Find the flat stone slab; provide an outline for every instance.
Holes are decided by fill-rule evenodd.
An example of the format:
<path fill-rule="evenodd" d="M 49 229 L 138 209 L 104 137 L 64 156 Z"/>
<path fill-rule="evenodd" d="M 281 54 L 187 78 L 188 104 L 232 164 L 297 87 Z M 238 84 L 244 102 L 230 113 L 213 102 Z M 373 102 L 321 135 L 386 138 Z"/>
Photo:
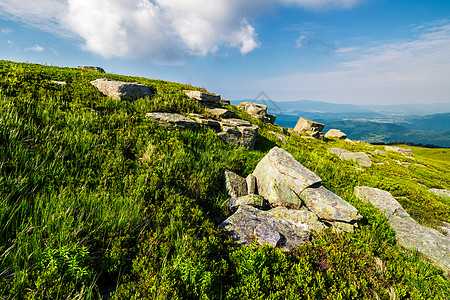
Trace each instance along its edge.
<path fill-rule="evenodd" d="M 214 108 L 219 108 L 222 106 L 221 103 L 221 96 L 194 90 L 184 90 L 184 92 L 191 100 L 195 101 L 204 106 Z"/>
<path fill-rule="evenodd" d="M 235 118 L 236 116 L 236 114 L 232 111 L 222 108 L 214 108 L 210 109 L 206 109 L 208 113 L 216 118 L 222 119 L 223 118 Z"/>
<path fill-rule="evenodd" d="M 146 85 L 135 82 L 128 82 L 118 81 L 110 79 L 105 78 L 101 78 L 89 82 L 94 86 L 104 95 L 118 100 L 135 100 L 144 97 L 149 96 L 153 96 L 151 89 Z"/>
<path fill-rule="evenodd" d="M 248 205 L 242 205 L 237 211 L 220 225 L 233 239 L 237 243 L 241 245 L 250 244 L 255 240 L 260 244 L 268 244 L 274 247 L 278 247 L 285 251 L 291 250 L 310 241 L 311 237 L 309 232 L 306 231 L 307 227 L 303 226 L 297 226 L 296 223 L 280 219 L 271 214 Z"/>
<path fill-rule="evenodd" d="M 257 180 L 258 193 L 268 200 L 270 194 L 268 189 L 269 185 L 272 181 L 277 181 L 282 183 L 298 195 L 306 188 L 316 183 L 321 182 L 321 179 L 315 174 L 302 165 L 290 154 L 286 151 L 277 147 L 273 147 L 267 154 L 258 164 L 253 172 L 253 176 L 255 176 Z"/>
<path fill-rule="evenodd" d="M 300 197 L 308 208 L 310 210 L 316 214 L 321 219 L 331 221 L 352 222 L 357 221 L 362 219 L 362 216 L 359 214 L 357 209 L 337 195 L 325 188 L 325 187 L 321 185 L 317 187 L 309 187 L 302 191 Z"/>
<path fill-rule="evenodd" d="M 395 231 L 398 244 L 406 248 L 415 249 L 437 267 L 443 270 L 446 275 L 450 275 L 450 237 L 446 236 L 434 229 L 427 227 L 421 225 L 410 217 L 409 215 L 397 201 L 389 192 L 374 188 L 361 186 L 355 188 L 355 195 L 362 200 L 372 203 L 375 206 L 387 217 L 391 226 Z"/>
<path fill-rule="evenodd" d="M 338 156 L 340 159 L 345 160 L 356 161 L 360 166 L 365 167 L 369 167 L 373 164 L 371 160 L 365 152 L 355 152 L 355 153 L 345 149 L 337 148 L 329 148 L 328 151 Z"/>
<path fill-rule="evenodd" d="M 433 189 L 429 189 L 428 191 L 436 195 L 443 197 L 450 197 L 450 190 L 443 189 L 431 188 Z"/>
<path fill-rule="evenodd" d="M 155 121 L 159 125 L 165 127 L 171 127 L 181 129 L 189 129 L 196 130 L 198 127 L 197 123 L 193 120 L 182 115 L 177 113 L 154 112 L 152 113 L 146 113 L 146 117 L 151 119 Z"/>

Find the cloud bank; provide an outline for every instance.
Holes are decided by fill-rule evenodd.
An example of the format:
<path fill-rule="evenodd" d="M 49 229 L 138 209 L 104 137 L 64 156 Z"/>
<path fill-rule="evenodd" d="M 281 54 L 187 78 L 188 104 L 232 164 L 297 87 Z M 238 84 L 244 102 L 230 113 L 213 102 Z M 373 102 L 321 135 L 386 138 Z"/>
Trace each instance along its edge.
<path fill-rule="evenodd" d="M 0 5 L 0 16 L 18 20 L 30 26 L 69 38 L 81 38 L 83 45 L 83 49 L 100 55 L 106 58 L 115 57 L 150 58 L 163 61 L 175 61 L 190 56 L 204 56 L 215 53 L 222 47 L 237 48 L 243 56 L 260 46 L 257 32 L 249 20 L 266 11 L 280 5 L 290 5 L 313 10 L 346 9 L 357 5 L 360 0 L 201 0 L 39 0 L 1 0 Z"/>

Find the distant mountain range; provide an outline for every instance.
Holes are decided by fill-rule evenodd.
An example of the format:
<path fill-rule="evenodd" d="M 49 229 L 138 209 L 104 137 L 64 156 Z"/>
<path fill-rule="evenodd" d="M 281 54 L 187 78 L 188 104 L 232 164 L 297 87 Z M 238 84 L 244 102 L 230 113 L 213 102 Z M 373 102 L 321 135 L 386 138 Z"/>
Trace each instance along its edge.
<path fill-rule="evenodd" d="M 346 133 L 350 139 L 376 143 L 404 142 L 445 147 L 450 147 L 450 103 L 426 104 L 411 104 L 380 106 L 361 106 L 349 104 L 338 104 L 318 101 L 304 100 L 285 102 L 245 100 L 231 102 L 236 105 L 242 102 L 247 101 L 268 105 L 268 112 L 277 115 L 276 124 L 285 127 L 294 127 L 300 116 L 326 125 L 324 132 L 333 128 L 339 129 Z"/>

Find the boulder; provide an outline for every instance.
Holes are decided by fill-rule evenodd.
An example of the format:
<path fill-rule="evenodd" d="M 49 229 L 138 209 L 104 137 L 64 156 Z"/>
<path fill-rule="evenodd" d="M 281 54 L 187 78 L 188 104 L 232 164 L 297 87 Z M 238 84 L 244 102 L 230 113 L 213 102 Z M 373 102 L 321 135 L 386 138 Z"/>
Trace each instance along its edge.
<path fill-rule="evenodd" d="M 146 113 L 146 117 L 151 119 L 155 121 L 159 125 L 165 127 L 170 127 L 180 129 L 188 129 L 195 130 L 199 127 L 195 121 L 180 114 L 176 113 L 152 112 L 154 113 Z"/>
<path fill-rule="evenodd" d="M 240 176 L 233 172 L 229 170 L 225 170 L 224 177 L 224 186 L 226 191 L 230 197 L 235 198 L 239 198 L 239 197 L 247 195 L 247 187 L 246 180 Z"/>
<path fill-rule="evenodd" d="M 206 107 L 211 108 L 220 108 L 222 107 L 221 103 L 221 99 L 220 95 L 216 95 L 199 91 L 191 90 L 184 90 L 184 93 L 192 100 Z"/>
<path fill-rule="evenodd" d="M 260 104 L 251 102 L 242 102 L 237 106 L 241 109 L 245 111 L 251 115 L 266 123 L 269 123 L 274 124 L 276 117 L 276 116 L 271 114 L 267 114 L 267 105 Z"/>
<path fill-rule="evenodd" d="M 387 151 L 391 151 L 395 152 L 400 153 L 407 156 L 412 156 L 414 155 L 411 149 L 407 148 L 398 147 L 390 146 L 385 146 L 385 150 Z"/>
<path fill-rule="evenodd" d="M 318 216 L 314 213 L 304 208 L 299 210 L 291 209 L 285 207 L 279 206 L 272 209 L 266 212 L 274 216 L 279 219 L 294 223 L 298 226 L 304 226 L 305 230 L 310 231 L 321 232 L 326 229 L 325 224 L 319 220 Z"/>
<path fill-rule="evenodd" d="M 150 88 L 146 85 L 140 84 L 136 82 L 126 82 L 113 80 L 105 78 L 102 78 L 89 82 L 94 86 L 102 93 L 106 96 L 119 100 L 136 100 L 136 99 L 148 96 L 150 97 L 154 95 L 153 94 Z"/>
<path fill-rule="evenodd" d="M 307 188 L 301 192 L 300 197 L 308 208 L 310 210 L 316 214 L 321 219 L 332 221 L 337 221 L 349 223 L 357 221 L 362 218 L 357 209 L 341 198 L 321 185 L 318 185 Z"/>
<path fill-rule="evenodd" d="M 323 130 L 325 126 L 324 124 L 309 120 L 302 117 L 301 117 L 294 128 L 294 132 L 301 134 L 307 134 L 312 137 L 318 139 L 323 139 L 323 137 L 322 130 Z"/>
<path fill-rule="evenodd" d="M 253 176 L 255 176 L 257 180 L 258 193 L 268 200 L 270 194 L 268 188 L 272 181 L 278 181 L 291 189 L 295 193 L 298 195 L 306 188 L 316 183 L 321 182 L 321 179 L 315 174 L 299 163 L 291 154 L 280 148 L 274 146 L 258 164 L 253 172 Z"/>
<path fill-rule="evenodd" d="M 266 197 L 269 203 L 272 207 L 281 206 L 292 208 L 299 208 L 302 206 L 302 202 L 295 192 L 292 191 L 288 186 L 281 182 L 275 179 L 275 180 L 270 181 L 266 191 L 267 196 Z"/>
<path fill-rule="evenodd" d="M 410 216 L 389 192 L 374 188 L 362 186 L 355 188 L 355 195 L 364 201 L 372 203 L 376 207 L 386 216 L 391 226 L 396 231 L 396 238 L 399 244 L 403 247 L 416 250 L 430 261 L 437 267 L 443 270 L 446 275 L 450 276 L 450 237 L 446 236 L 434 229 L 427 227 L 421 225 L 410 217 Z"/>
<path fill-rule="evenodd" d="M 362 152 L 356 152 L 356 153 L 349 151 L 345 149 L 337 148 L 329 148 L 328 151 L 334 154 L 339 156 L 340 159 L 345 160 L 349 160 L 356 161 L 360 166 L 365 167 L 369 167 L 373 164 L 372 163 L 371 159 L 368 157 L 366 153 Z"/>
<path fill-rule="evenodd" d="M 345 140 L 347 137 L 347 135 L 341 131 L 337 129 L 330 129 L 325 135 L 326 138 L 343 139 Z"/>
<path fill-rule="evenodd" d="M 216 131 L 220 131 L 221 129 L 220 123 L 216 120 L 210 119 L 207 118 L 202 115 L 198 114 L 192 114 L 194 113 L 190 114 L 189 113 L 189 117 L 195 121 L 199 125 L 208 127 Z"/>
<path fill-rule="evenodd" d="M 256 179 L 252 174 L 250 174 L 246 177 L 247 189 L 248 194 L 257 194 Z"/>
<path fill-rule="evenodd" d="M 233 144 L 237 146 L 241 146 L 248 149 L 253 149 L 255 144 L 258 131 L 258 126 L 254 125 L 247 121 L 239 119 L 224 119 L 219 122 L 222 131 L 217 134 L 221 139 L 225 141 Z"/>
<path fill-rule="evenodd" d="M 286 136 L 280 133 L 278 133 L 273 131 L 269 131 L 269 133 L 273 134 L 274 136 L 278 138 L 278 140 L 285 144 L 286 142 L 287 144 L 287 140 Z"/>
<path fill-rule="evenodd" d="M 214 117 L 219 119 L 226 118 L 235 118 L 236 116 L 234 112 L 223 108 L 215 108 L 211 109 L 209 108 L 208 107 L 207 112 Z"/>
<path fill-rule="evenodd" d="M 429 193 L 430 192 L 436 195 L 443 197 L 450 197 L 450 190 L 443 189 L 431 188 L 433 189 L 429 189 Z"/>
<path fill-rule="evenodd" d="M 280 219 L 269 213 L 247 205 L 241 205 L 235 213 L 219 225 L 234 239 L 232 240 L 241 245 L 252 244 L 255 239 L 260 244 L 268 244 L 274 247 L 278 247 L 285 251 L 291 250 L 310 241 L 311 236 L 306 230 L 307 226 L 298 226 L 293 222 Z"/>
<path fill-rule="evenodd" d="M 85 70 L 90 71 L 92 71 L 100 73 L 105 73 L 104 69 L 100 67 L 90 66 L 77 66 L 77 69 Z"/>

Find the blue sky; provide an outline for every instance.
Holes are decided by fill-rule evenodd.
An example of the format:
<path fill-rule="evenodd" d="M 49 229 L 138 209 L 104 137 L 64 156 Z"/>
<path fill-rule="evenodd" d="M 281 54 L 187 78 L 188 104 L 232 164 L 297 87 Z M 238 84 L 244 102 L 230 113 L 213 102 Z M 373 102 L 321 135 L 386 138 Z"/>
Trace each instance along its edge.
<path fill-rule="evenodd" d="M 339 103 L 367 104 L 450 103 L 450 0 L 195 0 L 0 0 L 0 59 L 23 61 L 61 66 L 93 65 L 103 67 L 107 72 L 187 83 L 206 88 L 230 100 L 251 99 L 264 91 L 272 100 L 285 101 L 306 99 Z"/>

